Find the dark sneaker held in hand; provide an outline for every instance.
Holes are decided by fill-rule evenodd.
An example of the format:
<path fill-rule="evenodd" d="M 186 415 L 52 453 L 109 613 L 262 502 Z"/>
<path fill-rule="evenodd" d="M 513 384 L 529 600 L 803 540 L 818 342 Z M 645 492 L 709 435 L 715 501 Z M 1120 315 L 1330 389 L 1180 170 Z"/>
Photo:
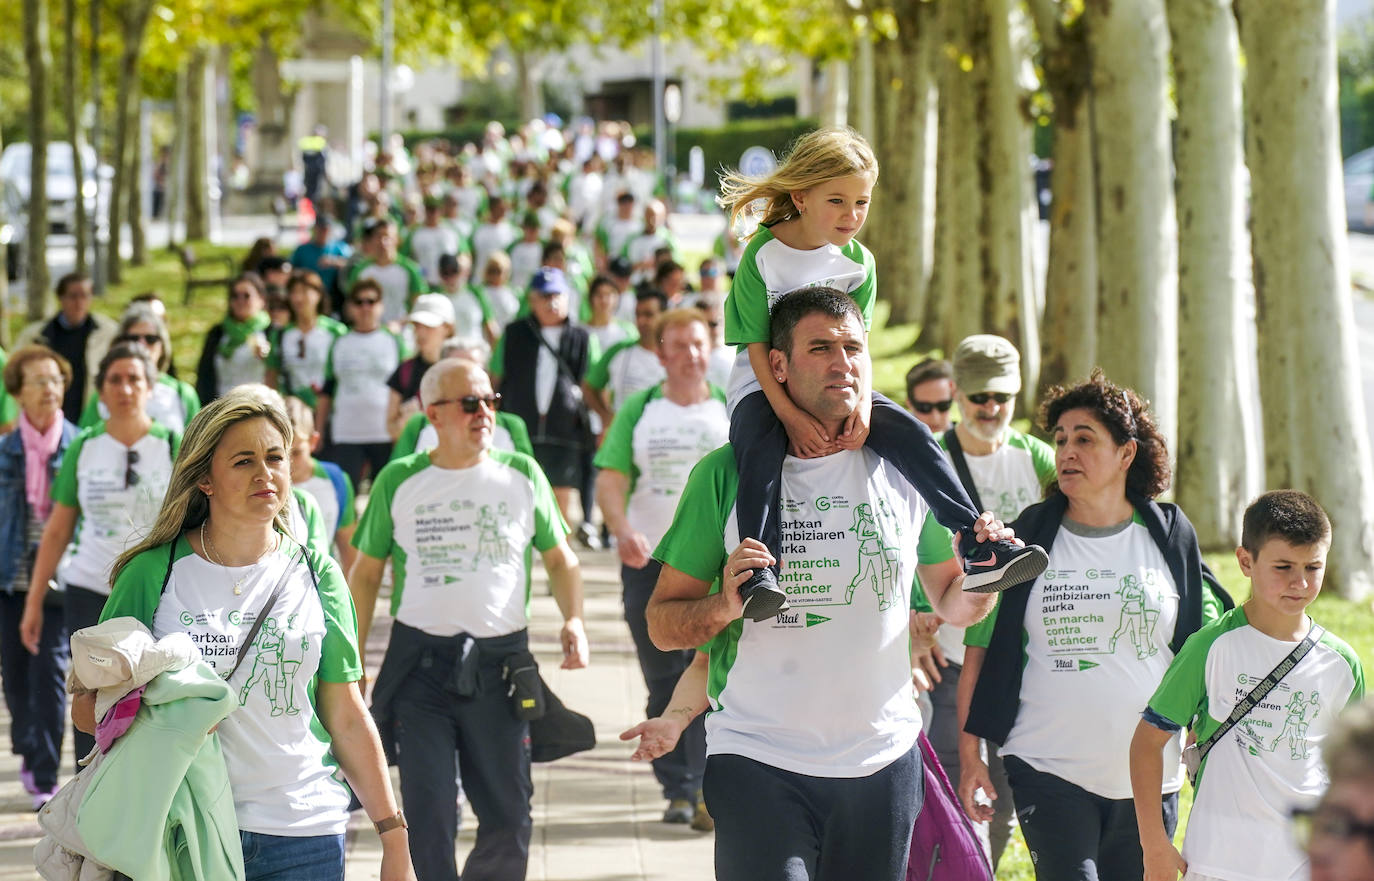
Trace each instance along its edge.
<path fill-rule="evenodd" d="M 1018 584 L 1032 580 L 1040 575 L 1048 564 L 1048 555 L 1039 545 L 1019 546 L 1007 539 L 987 542 L 973 542 L 965 559 L 965 578 L 963 588 L 964 592 L 987 593 L 998 593 Z"/>
<path fill-rule="evenodd" d="M 758 622 L 767 620 L 789 608 L 786 595 L 778 585 L 774 572 L 770 568 L 754 569 L 751 576 L 740 588 L 740 596 L 744 604 L 742 617 Z"/>

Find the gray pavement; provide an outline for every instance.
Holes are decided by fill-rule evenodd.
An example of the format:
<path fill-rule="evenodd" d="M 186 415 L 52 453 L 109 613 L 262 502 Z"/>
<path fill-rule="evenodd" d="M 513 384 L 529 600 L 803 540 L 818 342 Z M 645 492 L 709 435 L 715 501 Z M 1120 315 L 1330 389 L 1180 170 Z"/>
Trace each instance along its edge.
<path fill-rule="evenodd" d="M 532 881 L 685 881 L 712 877 L 713 835 L 659 822 L 665 803 L 647 764 L 630 761 L 632 746 L 618 741 L 618 732 L 643 718 L 645 691 L 629 633 L 621 617 L 618 561 L 612 552 L 580 552 L 587 593 L 585 614 L 592 655 L 588 669 L 562 672 L 557 635 L 561 620 L 540 571 L 534 586 L 531 643 L 548 683 L 568 706 L 591 717 L 596 725 L 597 748 L 553 763 L 534 766 L 534 829 L 528 877 Z M 30 855 L 40 832 L 18 778 L 18 757 L 0 753 L 0 881 L 37 878 Z M 360 812 L 350 822 L 347 880 L 362 881 L 379 878 L 381 847 L 367 817 Z M 367 651 L 369 675 L 374 677 L 390 628 L 386 597 L 379 599 L 376 623 Z M 476 819 L 465 805 L 466 824 L 457 842 L 459 865 L 472 845 Z M 9 720 L 0 703 L 0 742 L 7 741 Z M 72 768 L 69 737 L 64 768 Z"/>

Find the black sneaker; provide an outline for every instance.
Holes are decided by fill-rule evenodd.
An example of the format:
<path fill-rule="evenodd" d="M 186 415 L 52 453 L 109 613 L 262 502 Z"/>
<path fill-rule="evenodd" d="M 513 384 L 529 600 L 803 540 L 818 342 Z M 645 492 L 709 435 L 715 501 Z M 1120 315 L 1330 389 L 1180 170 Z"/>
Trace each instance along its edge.
<path fill-rule="evenodd" d="M 1019 546 L 1008 540 L 973 542 L 965 559 L 965 578 L 963 588 L 964 592 L 987 593 L 997 593 L 1037 577 L 1044 571 L 1048 564 L 1048 555 L 1039 545 Z"/>
<path fill-rule="evenodd" d="M 754 569 L 751 576 L 740 588 L 740 595 L 744 604 L 742 616 L 757 622 L 768 620 L 789 607 L 786 595 L 778 586 L 775 575 L 770 568 Z"/>

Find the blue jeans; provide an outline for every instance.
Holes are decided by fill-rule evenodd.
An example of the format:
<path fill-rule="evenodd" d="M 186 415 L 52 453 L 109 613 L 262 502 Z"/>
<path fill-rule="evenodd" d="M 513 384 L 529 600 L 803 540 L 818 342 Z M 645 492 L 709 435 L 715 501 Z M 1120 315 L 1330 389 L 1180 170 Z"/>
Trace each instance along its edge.
<path fill-rule="evenodd" d="M 344 881 L 345 834 L 300 837 L 278 836 L 240 830 L 240 836 L 245 869 L 245 881 Z"/>

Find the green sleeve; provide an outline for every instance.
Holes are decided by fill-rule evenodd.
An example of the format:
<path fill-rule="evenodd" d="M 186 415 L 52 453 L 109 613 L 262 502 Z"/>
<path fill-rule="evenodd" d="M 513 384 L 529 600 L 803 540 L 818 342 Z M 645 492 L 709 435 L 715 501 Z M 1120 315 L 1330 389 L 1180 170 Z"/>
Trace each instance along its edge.
<path fill-rule="evenodd" d="M 412 472 L 405 464 L 412 462 L 412 456 L 385 465 L 375 479 L 365 509 L 352 539 L 353 546 L 370 557 L 385 560 L 390 556 L 393 544 L 394 526 L 391 509 L 392 499 L 402 480 Z"/>
<path fill-rule="evenodd" d="M 413 453 L 418 445 L 419 436 L 428 420 L 423 411 L 414 414 L 408 419 L 393 446 L 389 461 L 393 461 Z"/>
<path fill-rule="evenodd" d="M 414 259 L 413 250 L 413 241 L 414 227 L 411 227 L 406 230 L 398 249 L 399 253 L 409 258 Z"/>
<path fill-rule="evenodd" d="M 609 233 L 607 228 L 604 222 L 598 224 L 595 229 L 594 235 L 597 243 L 601 248 L 603 252 L 609 255 L 610 250 Z"/>
<path fill-rule="evenodd" d="M 19 409 L 17 402 L 6 390 L 0 387 L 0 425 L 6 425 L 17 421 Z M 7 363 L 7 354 L 0 348 L 0 369 Z"/>
<path fill-rule="evenodd" d="M 98 395 L 92 395 L 83 409 L 78 423 L 78 427 L 83 429 L 91 427 L 98 424 L 102 421 L 99 412 L 99 399 Z"/>
<path fill-rule="evenodd" d="M 593 334 L 588 334 L 588 343 L 587 358 L 588 370 L 596 361 L 600 360 L 602 352 L 601 344 L 599 338 Z"/>
<path fill-rule="evenodd" d="M 322 645 L 318 676 L 324 681 L 338 683 L 354 682 L 362 678 L 363 670 L 357 642 L 357 621 L 356 612 L 347 583 L 338 565 L 332 558 L 313 549 L 308 549 L 307 553 L 318 579 L 318 593 L 323 610 L 326 630 Z"/>
<path fill-rule="evenodd" d="M 755 260 L 756 252 L 763 241 L 752 241 L 742 258 L 733 280 L 724 305 L 725 337 L 726 344 L 740 346 L 758 342 L 769 343 L 771 338 L 768 294 Z M 761 239 L 762 235 L 756 234 L 754 239 Z"/>
<path fill-rule="evenodd" d="M 502 334 L 498 339 L 493 349 L 491 357 L 489 361 L 488 368 L 489 372 L 493 378 L 500 379 L 504 374 L 504 344 L 506 339 L 506 335 L 503 328 Z"/>
<path fill-rule="evenodd" d="M 101 622 L 120 617 L 133 617 L 151 629 L 168 571 L 174 561 L 191 552 L 189 545 L 178 538 L 176 548 L 165 544 L 141 552 L 128 563 L 113 583 L 110 595 L 103 608 L 99 618 Z"/>
<path fill-rule="evenodd" d="M 569 530 L 563 519 L 551 487 L 542 469 L 534 459 L 523 454 L 493 449 L 489 454 L 493 460 L 504 464 L 522 473 L 531 483 L 534 495 L 534 532 L 533 545 L 540 553 L 550 550 L 563 541 Z"/>
<path fill-rule="evenodd" d="M 1328 631 L 1322 635 L 1320 643 L 1336 652 L 1347 662 L 1351 670 L 1353 681 L 1351 694 L 1347 702 L 1347 706 L 1351 706 L 1362 701 L 1365 691 L 1365 683 L 1362 665 L 1357 653 L 1344 641 Z"/>
<path fill-rule="evenodd" d="M 693 469 L 686 483 L 671 525 L 654 552 L 655 559 L 701 581 L 712 583 L 712 593 L 719 589 L 717 583 L 728 553 L 724 540 L 724 529 L 735 502 L 738 485 L 733 449 L 727 444 L 704 456 Z"/>
<path fill-rule="evenodd" d="M 858 254 L 852 255 L 865 266 L 865 277 L 863 282 L 849 293 L 858 305 L 863 316 L 866 330 L 871 330 L 873 315 L 876 299 L 876 266 L 872 254 L 863 246 L 856 241 L 852 241 L 850 247 L 857 249 Z"/>
<path fill-rule="evenodd" d="M 1042 488 L 1047 486 L 1057 478 L 1054 449 L 1048 444 L 1038 438 L 1028 435 L 1024 438 L 1027 442 L 1027 449 L 1031 456 L 1035 472 Z"/>
<path fill-rule="evenodd" d="M 616 412 L 605 434 L 604 440 L 594 459 L 594 467 L 613 470 L 628 476 L 631 492 L 640 473 L 633 460 L 633 448 L 634 430 L 654 389 L 648 389 L 632 394 Z"/>
<path fill-rule="evenodd" d="M 265 365 L 269 368 L 280 371 L 282 367 L 282 349 L 285 330 L 283 332 L 274 336 L 271 341 L 271 347 L 268 355 L 265 361 Z M 292 325 L 288 325 L 286 329 L 290 329 Z"/>
<path fill-rule="evenodd" d="M 513 413 L 499 412 L 497 416 L 497 422 L 504 427 L 510 435 L 515 451 L 534 458 L 534 452 L 530 436 L 523 418 Z"/>
<path fill-rule="evenodd" d="M 1000 607 L 1000 595 L 991 612 L 982 620 L 966 628 L 963 643 L 966 646 L 985 648 L 989 645 Z"/>
<path fill-rule="evenodd" d="M 344 498 L 340 500 L 340 511 L 338 523 L 338 527 L 345 527 L 355 524 L 357 520 L 355 490 L 350 476 L 340 468 L 344 490 Z"/>
<path fill-rule="evenodd" d="M 333 357 L 337 344 L 343 337 L 339 337 L 332 342 L 328 351 L 324 367 L 323 384 L 326 389 L 334 380 Z M 325 427 L 317 425 L 317 429 L 323 432 Z"/>
<path fill-rule="evenodd" d="M 1201 599 L 1201 619 L 1204 626 L 1219 619 L 1227 611 L 1213 589 L 1211 583 L 1204 579 L 1202 583 L 1203 588 Z"/>
<path fill-rule="evenodd" d="M 595 351 L 589 346 L 589 360 L 590 366 L 584 378 L 588 385 L 598 390 L 604 390 L 609 382 L 610 364 L 621 351 L 633 345 L 637 345 L 639 341 L 626 339 L 616 342 L 606 349 L 604 353 L 599 351 L 599 345 Z M 596 345 L 596 337 L 591 337 L 591 343 Z"/>
<path fill-rule="evenodd" d="M 200 399 L 193 386 L 184 381 L 176 380 L 178 393 L 185 413 L 186 422 L 188 425 L 201 408 Z"/>
<path fill-rule="evenodd" d="M 912 583 L 910 608 L 913 611 L 925 613 L 934 613 L 933 607 L 930 603 L 918 578 L 914 578 Z"/>
<path fill-rule="evenodd" d="M 470 285 L 469 289 L 477 301 L 481 312 L 483 321 L 491 321 L 493 317 L 490 301 L 486 294 L 484 289 L 479 285 Z"/>
<path fill-rule="evenodd" d="M 1149 708 L 1162 717 L 1182 727 L 1192 727 L 1194 720 L 1204 715 L 1208 706 L 1205 679 L 1207 658 L 1212 646 L 1218 637 L 1238 626 L 1246 626 L 1246 619 L 1239 611 L 1235 616 L 1206 626 L 1189 637 L 1170 665 L 1149 701 Z"/>
<path fill-rule="evenodd" d="M 392 337 L 395 342 L 397 349 L 398 364 L 403 361 L 411 357 L 412 353 L 404 337 L 401 335 L 392 331 L 388 328 L 384 328 Z"/>
<path fill-rule="evenodd" d="M 415 298 L 427 292 L 430 286 L 425 282 L 421 268 L 414 261 L 407 259 L 404 264 L 409 276 L 409 282 L 410 296 L 407 302 L 407 310 L 413 308 Z"/>
<path fill-rule="evenodd" d="M 332 538 L 326 534 L 324 519 L 317 502 L 307 493 L 294 487 L 292 491 L 299 506 L 302 517 L 306 522 L 307 535 L 304 544 L 309 548 L 327 556 L 332 543 Z"/>
<path fill-rule="evenodd" d="M 64 454 L 62 464 L 58 474 L 52 485 L 51 492 L 52 500 L 72 508 L 79 508 L 77 470 L 85 441 L 92 436 L 93 429 L 86 429 L 76 436 Z"/>
<path fill-rule="evenodd" d="M 919 564 L 926 565 L 944 562 L 954 557 L 952 538 L 952 533 L 937 521 L 932 513 L 928 512 L 918 538 L 917 559 Z"/>

